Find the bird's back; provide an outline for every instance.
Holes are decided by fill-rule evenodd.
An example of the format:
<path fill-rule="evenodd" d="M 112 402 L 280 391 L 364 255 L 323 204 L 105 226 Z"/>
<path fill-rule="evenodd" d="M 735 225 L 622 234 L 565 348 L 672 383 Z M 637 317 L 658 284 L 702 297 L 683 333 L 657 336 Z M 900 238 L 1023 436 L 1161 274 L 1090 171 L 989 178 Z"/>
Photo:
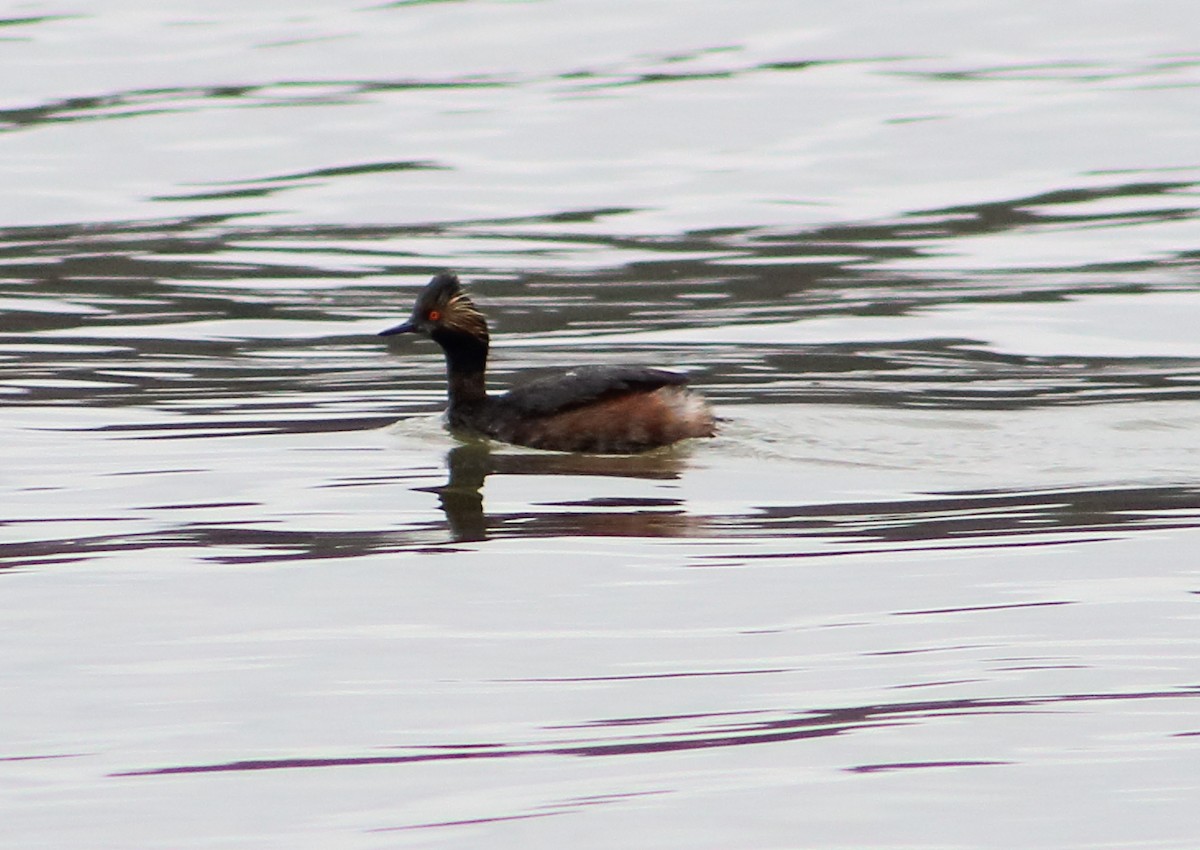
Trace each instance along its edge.
<path fill-rule="evenodd" d="M 493 400 L 490 435 L 508 442 L 549 450 L 606 453 L 634 453 L 665 445 L 690 437 L 713 436 L 716 421 L 706 402 L 686 389 L 686 376 L 658 369 L 615 366 L 589 366 L 530 381 Z"/>
<path fill-rule="evenodd" d="M 681 374 L 658 369 L 621 366 L 583 366 L 528 381 L 518 385 L 498 399 L 509 409 L 522 415 L 541 416 L 564 412 L 573 408 L 628 394 L 651 392 L 663 387 L 687 385 L 687 377 Z"/>

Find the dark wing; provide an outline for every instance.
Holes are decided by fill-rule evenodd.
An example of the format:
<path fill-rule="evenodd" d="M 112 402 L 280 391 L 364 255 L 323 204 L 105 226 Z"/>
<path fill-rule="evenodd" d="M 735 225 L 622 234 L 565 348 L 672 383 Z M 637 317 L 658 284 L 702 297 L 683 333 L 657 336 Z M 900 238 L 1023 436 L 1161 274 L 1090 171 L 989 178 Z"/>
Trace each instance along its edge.
<path fill-rule="evenodd" d="M 498 399 L 499 403 L 518 415 L 540 416 L 558 413 L 593 402 L 639 392 L 650 392 L 665 386 L 680 386 L 687 383 L 687 376 L 658 369 L 618 366 L 584 366 L 529 381 L 514 388 Z"/>

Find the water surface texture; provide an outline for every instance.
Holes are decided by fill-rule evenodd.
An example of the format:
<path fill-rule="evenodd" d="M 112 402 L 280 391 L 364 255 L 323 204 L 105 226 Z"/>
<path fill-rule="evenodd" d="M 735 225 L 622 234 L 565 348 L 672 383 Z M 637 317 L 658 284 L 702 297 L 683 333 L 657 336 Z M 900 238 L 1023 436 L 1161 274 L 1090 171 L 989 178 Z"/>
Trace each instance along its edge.
<path fill-rule="evenodd" d="M 1193 848 L 1200 833 L 1200 171 L 1200 18 L 1193 2 L 713 2 L 146 2 L 12 3 L 0 19 L 0 567 L 0 788 L 0 845 L 16 848 L 670 848 Z M 404 317 L 419 286 L 444 268 L 457 269 L 493 322 L 493 386 L 564 363 L 655 364 L 687 371 L 725 420 L 719 437 L 635 458 L 571 456 L 457 442 L 440 429 L 444 366 L 432 343 L 374 335 Z"/>

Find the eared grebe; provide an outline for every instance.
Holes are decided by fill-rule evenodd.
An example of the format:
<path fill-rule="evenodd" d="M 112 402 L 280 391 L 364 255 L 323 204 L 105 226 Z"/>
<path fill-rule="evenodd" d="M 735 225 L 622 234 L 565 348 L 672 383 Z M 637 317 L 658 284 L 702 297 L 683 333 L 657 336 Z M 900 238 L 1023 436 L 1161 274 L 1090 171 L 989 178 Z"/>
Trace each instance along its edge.
<path fill-rule="evenodd" d="M 410 320 L 380 333 L 384 336 L 412 332 L 427 335 L 441 346 L 446 357 L 449 402 L 446 414 L 448 428 L 515 444 L 554 451 L 620 454 L 640 452 L 692 437 L 709 437 L 715 433 L 715 417 L 703 399 L 686 389 L 684 375 L 656 369 L 616 366 L 581 367 L 526 383 L 496 397 L 486 393 L 485 375 L 489 346 L 488 324 L 452 273 L 437 274 L 418 296 Z"/>

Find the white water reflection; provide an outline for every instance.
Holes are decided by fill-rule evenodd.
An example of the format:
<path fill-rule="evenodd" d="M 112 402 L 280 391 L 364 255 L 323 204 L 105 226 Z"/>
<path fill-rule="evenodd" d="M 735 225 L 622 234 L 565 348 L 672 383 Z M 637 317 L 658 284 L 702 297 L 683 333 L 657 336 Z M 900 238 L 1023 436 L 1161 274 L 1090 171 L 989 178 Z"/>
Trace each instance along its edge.
<path fill-rule="evenodd" d="M 925 339 L 960 340 L 962 345 L 976 345 L 995 351 L 1033 357 L 1146 358 L 1200 358 L 1200 341 L 1191 319 L 1200 313 L 1200 292 L 1183 291 L 1120 295 L 1074 296 L 1061 301 L 1022 303 L 973 303 L 935 306 L 916 310 L 906 316 L 814 318 L 771 324 L 740 323 L 728 326 L 633 332 L 616 335 L 588 335 L 588 345 L 617 346 L 624 344 L 765 344 L 770 346 L 901 342 Z M 540 339 L 523 339 L 510 343 L 522 347 L 565 347 L 572 340 L 557 336 Z"/>

